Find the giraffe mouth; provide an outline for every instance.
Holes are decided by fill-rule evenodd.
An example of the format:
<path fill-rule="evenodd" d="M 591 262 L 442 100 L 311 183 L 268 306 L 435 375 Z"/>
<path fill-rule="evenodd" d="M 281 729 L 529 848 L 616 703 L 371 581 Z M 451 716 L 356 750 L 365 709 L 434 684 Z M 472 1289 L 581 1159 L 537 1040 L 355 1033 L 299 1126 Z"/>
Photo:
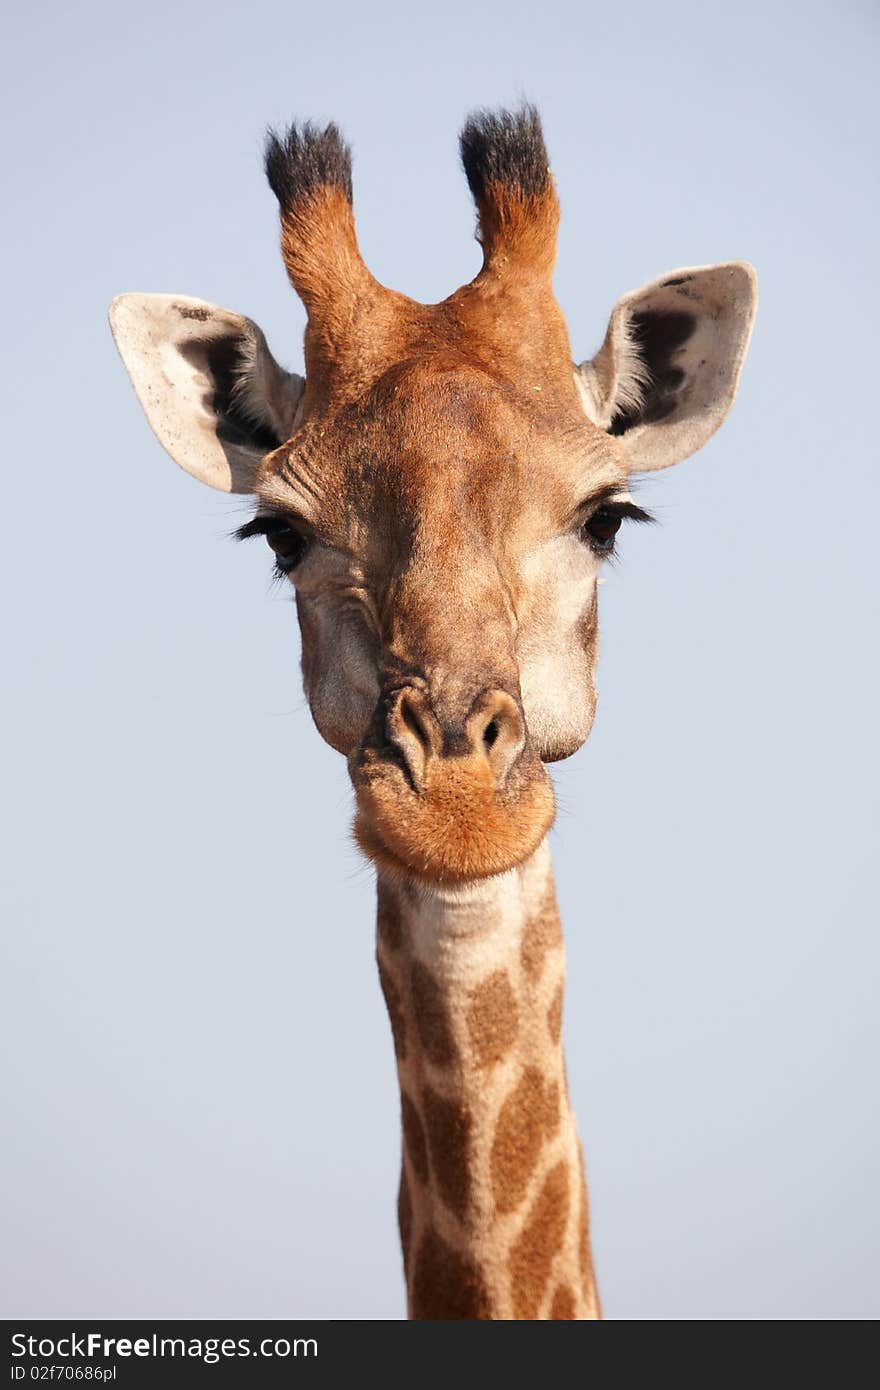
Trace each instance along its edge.
<path fill-rule="evenodd" d="M 471 758 L 445 758 L 428 767 L 422 792 L 415 792 L 399 768 L 388 762 L 362 755 L 352 773 L 358 804 L 353 833 L 361 849 L 379 868 L 437 884 L 459 884 L 504 873 L 525 861 L 536 850 L 554 822 L 555 806 L 551 780 L 538 757 L 523 758 L 502 793 L 496 789 L 486 764 L 477 766 Z"/>

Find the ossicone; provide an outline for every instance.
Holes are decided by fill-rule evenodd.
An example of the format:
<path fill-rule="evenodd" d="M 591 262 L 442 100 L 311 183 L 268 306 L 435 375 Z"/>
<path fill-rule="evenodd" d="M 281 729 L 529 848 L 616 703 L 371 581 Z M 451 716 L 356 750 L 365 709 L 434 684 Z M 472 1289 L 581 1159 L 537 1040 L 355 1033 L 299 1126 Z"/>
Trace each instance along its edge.
<path fill-rule="evenodd" d="M 364 282 L 371 279 L 359 253 L 353 217 L 351 152 L 334 123 L 322 128 L 308 122 L 292 125 L 282 134 L 269 130 L 265 148 L 265 170 L 270 185 L 278 200 L 282 228 L 281 249 L 288 276 L 309 312 L 310 319 L 332 309 L 335 301 L 350 299 Z"/>
<path fill-rule="evenodd" d="M 555 264 L 559 209 L 538 111 L 528 103 L 516 110 L 479 111 L 468 117 L 460 136 L 461 160 L 478 211 L 478 236 L 484 251 L 484 274 L 504 275 L 509 272 L 548 280 Z"/>

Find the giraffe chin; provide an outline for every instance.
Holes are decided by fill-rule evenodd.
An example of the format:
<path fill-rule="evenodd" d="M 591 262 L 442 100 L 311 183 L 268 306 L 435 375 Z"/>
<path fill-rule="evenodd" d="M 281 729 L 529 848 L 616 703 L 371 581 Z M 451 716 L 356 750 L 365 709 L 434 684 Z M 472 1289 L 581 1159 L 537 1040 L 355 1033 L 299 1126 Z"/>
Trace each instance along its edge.
<path fill-rule="evenodd" d="M 556 812 L 551 780 L 538 759 L 521 768 L 513 786 L 500 794 L 495 790 L 487 764 L 478 767 L 470 758 L 446 758 L 427 766 L 424 793 L 416 795 L 396 766 L 362 768 L 356 780 L 357 810 L 353 833 L 362 851 L 384 871 L 416 877 L 433 884 L 455 885 L 500 874 L 518 866 L 535 851 L 551 827 Z"/>

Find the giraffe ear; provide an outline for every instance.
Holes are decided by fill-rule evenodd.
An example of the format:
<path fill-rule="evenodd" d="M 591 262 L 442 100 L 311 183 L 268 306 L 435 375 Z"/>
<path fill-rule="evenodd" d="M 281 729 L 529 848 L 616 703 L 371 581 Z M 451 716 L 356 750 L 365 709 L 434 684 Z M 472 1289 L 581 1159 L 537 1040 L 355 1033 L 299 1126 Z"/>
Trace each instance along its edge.
<path fill-rule="evenodd" d="M 210 486 L 228 492 L 252 492 L 259 461 L 291 436 L 305 380 L 282 369 L 272 356 L 260 327 L 245 317 L 198 299 L 175 295 L 124 293 L 113 301 L 108 312 L 113 335 L 149 423 L 162 446 L 183 469 Z"/>
<path fill-rule="evenodd" d="M 675 271 L 621 298 L 613 311 L 603 345 L 596 356 L 574 369 L 586 413 L 595 423 L 621 439 L 634 473 L 664 468 L 687 458 L 704 444 L 724 420 L 734 400 L 757 306 L 757 278 L 753 268 L 742 261 Z"/>

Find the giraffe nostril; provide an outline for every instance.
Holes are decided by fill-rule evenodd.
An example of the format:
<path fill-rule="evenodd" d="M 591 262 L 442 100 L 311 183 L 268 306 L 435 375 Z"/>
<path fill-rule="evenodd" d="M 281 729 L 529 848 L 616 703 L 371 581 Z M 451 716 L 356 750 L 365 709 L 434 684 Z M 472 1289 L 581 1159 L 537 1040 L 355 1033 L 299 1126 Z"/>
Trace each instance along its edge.
<path fill-rule="evenodd" d="M 419 791 L 424 790 L 425 774 L 428 760 L 439 751 L 442 740 L 436 719 L 424 692 L 409 685 L 389 693 L 385 723 L 385 736 L 401 755 L 413 785 Z"/>
<path fill-rule="evenodd" d="M 483 692 L 467 725 L 473 753 L 482 755 L 489 767 L 496 787 L 501 787 L 525 744 L 525 725 L 517 703 L 509 693 L 500 688 Z"/>
<path fill-rule="evenodd" d="M 402 720 L 406 727 L 421 744 L 424 750 L 428 751 L 431 746 L 430 735 L 423 718 L 410 700 L 402 697 L 399 708 Z"/>

